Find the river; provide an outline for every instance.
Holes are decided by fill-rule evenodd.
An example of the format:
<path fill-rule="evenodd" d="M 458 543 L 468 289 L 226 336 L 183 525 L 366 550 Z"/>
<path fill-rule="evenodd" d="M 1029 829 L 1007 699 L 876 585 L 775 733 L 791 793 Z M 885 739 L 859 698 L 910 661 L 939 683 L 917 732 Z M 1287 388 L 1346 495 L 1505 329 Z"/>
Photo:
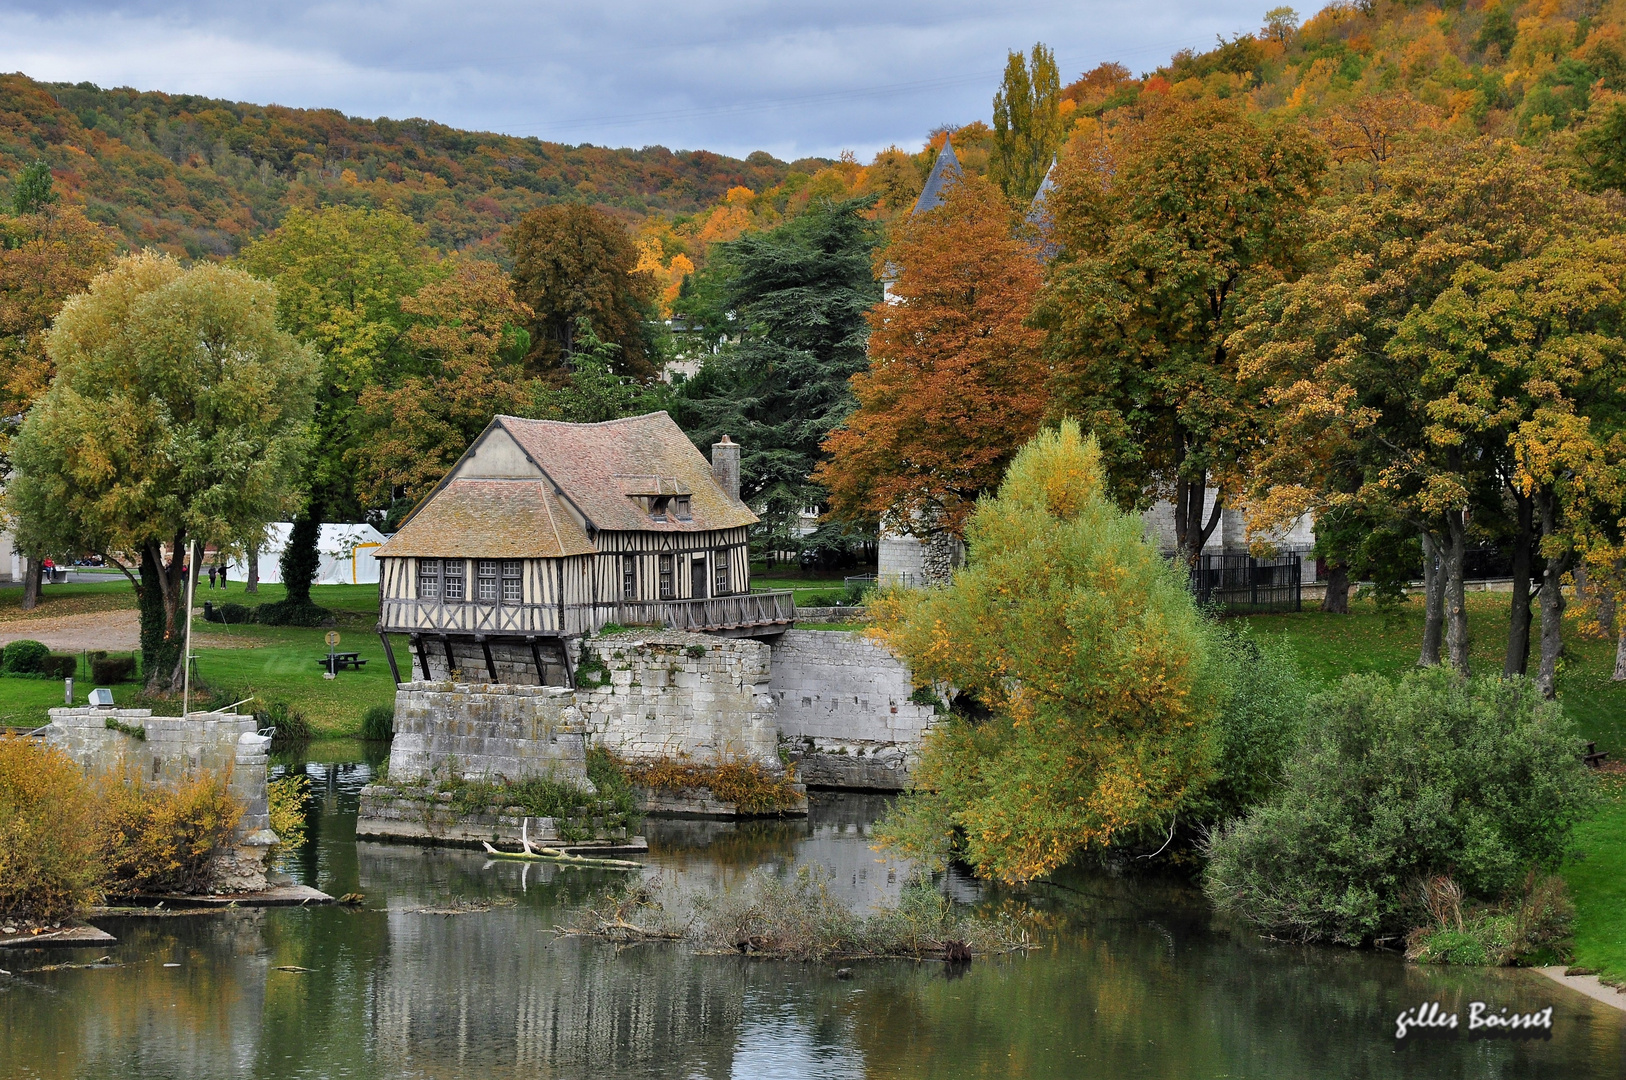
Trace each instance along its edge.
<path fill-rule="evenodd" d="M 367 763 L 311 763 L 311 839 L 292 872 L 328 893 L 364 892 L 363 908 L 240 910 L 197 916 L 99 919 L 120 941 L 107 949 L 0 954 L 14 978 L 0 978 L 0 1077 L 73 1078 L 383 1077 L 802 1078 L 924 1077 L 1142 1078 L 1570 1078 L 1626 1076 L 1626 1014 L 1550 983 L 1534 971 L 1412 968 L 1391 954 L 1283 945 L 1214 923 L 1193 890 L 1165 882 L 1075 874 L 1020 898 L 988 896 L 964 878 L 947 883 L 958 899 L 989 904 L 1026 902 L 1036 913 L 1038 949 L 947 972 L 941 964 L 859 963 L 848 980 L 826 967 L 693 954 L 671 944 L 625 947 L 553 933 L 617 872 L 493 862 L 472 851 L 355 842 L 356 794 L 371 774 Z M 742 823 L 646 822 L 652 870 L 702 887 L 728 887 L 756 868 L 822 864 L 839 892 L 863 906 L 894 896 L 904 873 L 870 848 L 869 829 L 883 803 L 867 796 L 818 796 L 807 821 Z M 1464 1030 L 1471 1001 L 1520 1012 L 1554 1008 L 1549 1038 L 1477 1038 Z M 1395 1015 L 1431 1000 L 1463 1017 L 1459 1030 L 1395 1038 Z M 86 963 L 107 954 L 118 966 L 31 972 L 45 964 Z M 496 901 L 489 910 L 447 916 L 422 910 Z"/>

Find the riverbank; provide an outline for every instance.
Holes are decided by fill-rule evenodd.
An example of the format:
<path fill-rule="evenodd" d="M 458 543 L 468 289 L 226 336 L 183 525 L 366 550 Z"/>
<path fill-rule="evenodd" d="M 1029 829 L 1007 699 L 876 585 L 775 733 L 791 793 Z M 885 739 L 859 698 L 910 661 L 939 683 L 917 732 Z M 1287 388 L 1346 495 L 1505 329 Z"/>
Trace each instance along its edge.
<path fill-rule="evenodd" d="M 1626 1015 L 1557 986 L 1533 971 L 1416 968 L 1389 953 L 1281 945 L 1213 922 L 1198 893 L 1168 880 L 1073 871 L 1025 893 L 1002 891 L 954 875 L 943 884 L 950 896 L 988 912 L 1028 907 L 1037 913 L 1036 950 L 960 964 L 881 960 L 835 965 L 700 955 L 682 942 L 631 946 L 557 934 L 626 872 L 492 860 L 480 852 L 355 841 L 355 803 L 372 772 L 360 763 L 310 766 L 312 843 L 293 857 L 292 874 L 331 893 L 365 893 L 360 907 L 285 908 L 166 918 L 107 918 L 116 947 L 13 958 L 0 1012 L 0 1074 L 40 1078 L 348 1076 L 358 1080 L 413 1075 L 512 1080 L 543 1074 L 622 1080 L 648 1076 L 888 1078 L 927 1080 L 1020 1074 L 1033 1080 L 1109 1080 L 1142 1075 L 1181 1080 L 1227 1075 L 1272 1080 L 1317 1076 L 1611 1076 L 1626 1052 Z M 871 826 L 884 798 L 818 795 L 806 820 L 741 822 L 651 821 L 649 874 L 696 893 L 726 893 L 764 867 L 793 876 L 803 865 L 829 868 L 829 889 L 856 912 L 897 902 L 909 868 L 877 860 Z M 1550 1039 L 1473 1039 L 1464 1031 L 1396 1041 L 1394 1015 L 1428 1001 L 1466 1017 L 1474 1000 L 1520 1012 L 1554 1008 Z"/>

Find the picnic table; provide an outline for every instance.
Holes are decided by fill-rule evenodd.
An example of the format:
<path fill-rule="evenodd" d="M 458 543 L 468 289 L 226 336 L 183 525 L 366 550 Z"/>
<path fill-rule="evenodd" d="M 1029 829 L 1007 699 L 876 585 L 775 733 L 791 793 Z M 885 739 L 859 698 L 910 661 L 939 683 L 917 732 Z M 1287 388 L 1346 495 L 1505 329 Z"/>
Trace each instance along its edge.
<path fill-rule="evenodd" d="M 367 663 L 366 659 L 360 658 L 358 652 L 337 652 L 330 655 L 319 658 L 317 662 L 335 674 L 337 669 L 346 667 L 358 670 Z"/>

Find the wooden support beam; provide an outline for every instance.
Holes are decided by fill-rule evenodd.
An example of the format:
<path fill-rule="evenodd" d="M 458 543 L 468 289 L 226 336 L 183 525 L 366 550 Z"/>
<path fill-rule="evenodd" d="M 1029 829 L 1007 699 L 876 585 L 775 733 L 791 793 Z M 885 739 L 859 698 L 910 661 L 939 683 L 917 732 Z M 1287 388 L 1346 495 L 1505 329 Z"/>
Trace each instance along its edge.
<path fill-rule="evenodd" d="M 567 637 L 561 636 L 557 639 L 566 673 L 568 687 L 574 688 L 575 681 L 572 661 L 570 657 Z"/>
<path fill-rule="evenodd" d="M 448 668 L 448 680 L 455 679 L 454 673 L 457 669 L 457 664 L 450 640 L 449 636 L 442 634 L 440 638 L 446 657 Z"/>
<path fill-rule="evenodd" d="M 484 634 L 476 635 L 476 640 L 480 644 L 489 676 L 489 682 L 495 684 L 499 682 L 498 676 L 488 639 Z"/>
<path fill-rule="evenodd" d="M 540 653 L 539 645 L 536 636 L 531 635 L 526 638 L 537 673 L 538 685 L 546 685 L 545 668 Z"/>
<path fill-rule="evenodd" d="M 397 661 L 387 633 L 380 629 L 379 634 L 394 683 L 399 686 L 401 682 Z"/>
<path fill-rule="evenodd" d="M 427 654 L 423 636 L 417 634 L 409 635 L 409 644 L 416 652 L 419 663 L 422 679 L 428 682 L 431 678 L 430 671 L 428 667 Z"/>

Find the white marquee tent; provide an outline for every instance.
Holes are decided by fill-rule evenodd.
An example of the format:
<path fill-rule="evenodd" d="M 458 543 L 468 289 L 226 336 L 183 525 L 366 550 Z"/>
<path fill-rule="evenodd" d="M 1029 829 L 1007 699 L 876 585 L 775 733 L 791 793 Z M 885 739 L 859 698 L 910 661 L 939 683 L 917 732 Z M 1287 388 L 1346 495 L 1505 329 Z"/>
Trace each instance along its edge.
<path fill-rule="evenodd" d="M 379 566 L 373 554 L 387 538 L 370 524 L 323 524 L 318 542 L 320 562 L 314 584 L 376 584 L 379 580 Z M 275 523 L 268 526 L 266 541 L 259 554 L 260 581 L 268 583 L 281 582 L 280 557 L 287 544 L 292 527 L 291 523 Z M 240 558 L 229 563 L 230 580 L 240 582 L 247 579 L 247 564 Z"/>

